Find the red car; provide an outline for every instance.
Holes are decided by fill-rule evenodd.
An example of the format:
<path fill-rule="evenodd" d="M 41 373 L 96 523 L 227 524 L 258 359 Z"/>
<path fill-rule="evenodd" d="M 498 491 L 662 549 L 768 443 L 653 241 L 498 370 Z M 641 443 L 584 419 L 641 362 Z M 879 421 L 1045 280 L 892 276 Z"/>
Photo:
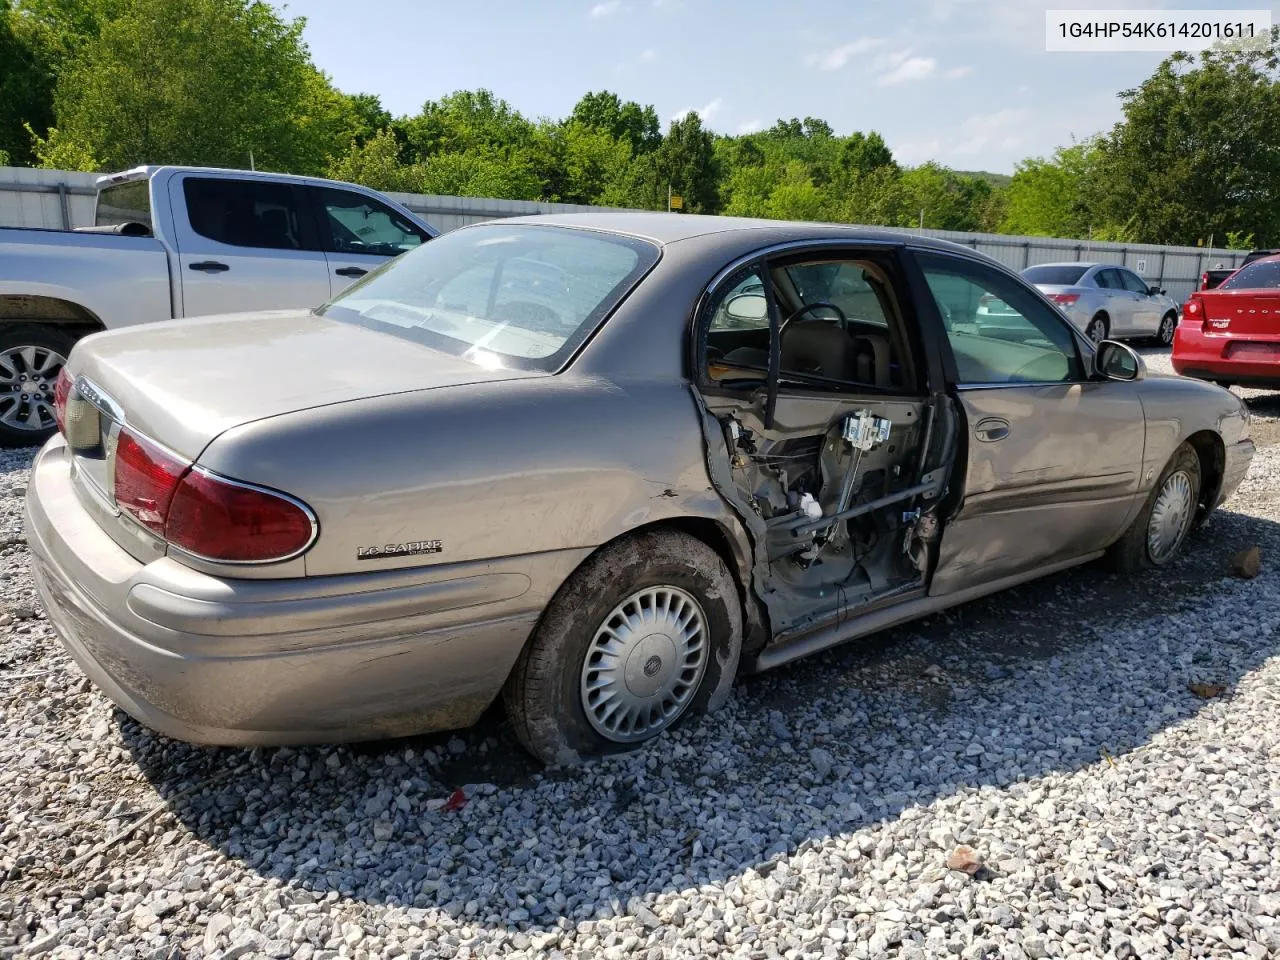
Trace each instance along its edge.
<path fill-rule="evenodd" d="M 1172 362 L 1175 371 L 1184 375 L 1217 382 L 1223 386 L 1237 385 L 1280 389 L 1280 255 L 1262 258 L 1243 266 L 1214 289 L 1194 292 L 1187 301 L 1173 341 Z"/>

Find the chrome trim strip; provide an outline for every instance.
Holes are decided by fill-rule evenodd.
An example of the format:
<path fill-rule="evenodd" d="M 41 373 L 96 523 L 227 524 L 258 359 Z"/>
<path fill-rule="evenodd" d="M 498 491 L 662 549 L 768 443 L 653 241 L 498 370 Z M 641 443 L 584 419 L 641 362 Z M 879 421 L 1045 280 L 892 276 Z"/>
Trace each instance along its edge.
<path fill-rule="evenodd" d="M 976 383 L 955 384 L 954 389 L 959 392 L 976 390 L 1007 389 L 1018 388 L 1083 385 L 1095 381 L 1077 380 L 1065 380 L 1061 381 L 1035 381 Z"/>
<path fill-rule="evenodd" d="M 183 548 L 166 539 L 169 549 L 178 555 L 192 558 L 209 564 L 236 566 L 259 566 L 283 562 L 297 558 L 310 549 L 318 538 L 320 528 L 317 517 L 314 512 L 307 504 L 295 497 L 276 489 L 229 478 L 196 464 L 192 464 L 187 472 L 196 472 L 213 481 L 264 494 L 286 501 L 301 510 L 309 521 L 311 528 L 311 536 L 301 548 L 287 555 L 263 560 L 228 560 L 206 556 Z"/>

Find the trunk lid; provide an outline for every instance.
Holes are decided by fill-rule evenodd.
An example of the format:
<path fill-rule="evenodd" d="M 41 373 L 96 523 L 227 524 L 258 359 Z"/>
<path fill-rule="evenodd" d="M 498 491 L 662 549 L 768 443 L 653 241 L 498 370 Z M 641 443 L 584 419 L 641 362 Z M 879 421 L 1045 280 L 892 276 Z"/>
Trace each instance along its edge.
<path fill-rule="evenodd" d="M 1199 301 L 1204 312 L 1203 319 L 1205 332 L 1209 334 L 1229 335 L 1233 338 L 1255 338 L 1262 341 L 1280 340 L 1280 288 L 1246 288 L 1242 289 L 1218 289 L 1198 292 L 1195 296 Z"/>
<path fill-rule="evenodd" d="M 405 340 L 303 311 L 268 312 L 176 321 L 96 335 L 76 352 L 73 374 L 87 379 L 117 406 L 131 427 L 192 461 L 212 439 L 231 427 L 269 417 L 325 405 L 397 393 L 473 383 L 547 376 L 539 371 L 491 369 Z"/>

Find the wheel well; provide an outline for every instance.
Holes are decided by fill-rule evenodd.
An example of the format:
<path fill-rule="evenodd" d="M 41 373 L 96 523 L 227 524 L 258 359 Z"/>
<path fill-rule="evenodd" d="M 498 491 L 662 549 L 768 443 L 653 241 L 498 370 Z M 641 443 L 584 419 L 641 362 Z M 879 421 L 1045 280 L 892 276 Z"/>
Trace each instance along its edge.
<path fill-rule="evenodd" d="M 1225 468 L 1225 447 L 1220 437 L 1212 431 L 1207 430 L 1191 435 L 1186 442 L 1195 450 L 1199 460 L 1201 472 L 1201 495 L 1202 505 L 1200 509 L 1201 519 L 1207 513 L 1208 507 L 1216 502 L 1220 490 Z"/>
<path fill-rule="evenodd" d="M 751 556 L 739 557 L 730 535 L 721 524 L 710 518 L 689 516 L 669 518 L 652 522 L 627 531 L 623 536 L 631 536 L 642 533 L 663 530 L 677 530 L 704 543 L 718 554 L 734 578 L 742 607 L 744 632 L 743 652 L 753 651 L 764 645 L 770 635 L 766 611 L 750 589 L 752 560 Z"/>
<path fill-rule="evenodd" d="M 41 296 L 0 294 L 0 322 L 17 321 L 54 324 L 75 328 L 78 337 L 105 330 L 105 325 L 90 311 L 78 304 L 58 298 Z"/>

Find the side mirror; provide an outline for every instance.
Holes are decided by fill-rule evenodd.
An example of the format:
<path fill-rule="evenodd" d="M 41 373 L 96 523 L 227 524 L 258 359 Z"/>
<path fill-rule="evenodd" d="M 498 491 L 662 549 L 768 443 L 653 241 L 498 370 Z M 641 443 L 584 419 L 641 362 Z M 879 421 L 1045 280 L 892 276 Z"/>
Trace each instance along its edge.
<path fill-rule="evenodd" d="M 1125 344 L 1111 340 L 1103 340 L 1097 346 L 1094 359 L 1095 372 L 1103 378 L 1118 381 L 1136 381 L 1144 379 L 1146 374 L 1145 362 L 1132 348 Z"/>
<path fill-rule="evenodd" d="M 767 300 L 763 295 L 755 293 L 741 293 L 729 300 L 725 306 L 726 315 L 731 319 L 742 322 L 757 322 L 767 319 Z"/>
<path fill-rule="evenodd" d="M 1148 295 L 1151 296 L 1162 295 L 1164 292 L 1164 290 L 1155 285 L 1151 285 L 1148 289 Z"/>

